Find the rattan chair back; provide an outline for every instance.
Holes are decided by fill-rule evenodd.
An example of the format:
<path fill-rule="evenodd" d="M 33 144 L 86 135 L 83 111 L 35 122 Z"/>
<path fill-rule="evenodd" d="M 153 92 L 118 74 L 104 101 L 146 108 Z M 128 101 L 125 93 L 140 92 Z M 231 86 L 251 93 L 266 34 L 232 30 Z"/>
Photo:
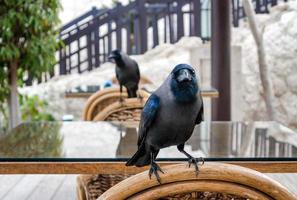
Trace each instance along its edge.
<path fill-rule="evenodd" d="M 104 109 L 106 108 L 114 103 L 120 102 L 119 101 L 120 97 L 120 93 L 119 88 L 108 88 L 99 91 L 90 96 L 84 108 L 82 117 L 84 121 L 93 121 L 106 120 L 106 118 L 102 119 L 103 118 L 98 118 L 97 115 L 104 111 L 104 113 L 108 112 L 109 113 L 110 111 Z M 145 91 L 140 89 L 141 90 L 138 90 L 139 95 L 145 100 L 149 97 L 149 93 Z M 124 99 L 124 103 L 126 100 L 128 95 L 127 94 L 126 90 L 123 90 L 122 96 Z M 133 106 L 131 105 L 134 104 L 130 102 L 128 106 L 130 110 L 131 110 Z M 139 108 L 139 103 L 136 103 L 136 107 L 138 106 Z"/>
<path fill-rule="evenodd" d="M 257 171 L 235 165 L 219 163 L 206 163 L 199 168 L 201 169 L 197 177 L 193 167 L 189 169 L 186 164 L 170 165 L 162 168 L 165 172 L 164 174 L 160 173 L 162 183 L 160 186 L 155 178 L 150 179 L 148 176 L 148 171 L 143 172 L 128 178 L 112 187 L 100 196 L 97 200 L 116 200 L 120 199 L 139 200 L 170 199 L 208 199 L 206 198 L 200 198 L 196 195 L 203 195 L 203 192 L 213 193 L 218 197 L 218 194 L 229 195 L 231 198 L 218 198 L 220 199 L 254 199 L 269 200 L 273 199 L 278 200 L 297 200 L 296 196 L 279 183 L 265 175 Z"/>

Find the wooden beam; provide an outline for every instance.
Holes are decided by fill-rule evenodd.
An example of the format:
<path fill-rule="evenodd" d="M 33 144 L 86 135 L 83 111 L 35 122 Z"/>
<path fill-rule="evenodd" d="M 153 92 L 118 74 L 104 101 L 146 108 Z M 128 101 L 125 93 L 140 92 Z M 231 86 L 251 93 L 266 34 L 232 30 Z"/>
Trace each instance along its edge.
<path fill-rule="evenodd" d="M 136 167 L 126 167 L 124 162 L 0 162 L 0 174 L 115 174 L 119 173 L 124 174 L 133 174 L 141 172 L 148 169 L 148 167 L 144 167 L 140 168 Z M 264 173 L 297 173 L 297 161 L 281 161 L 277 162 L 263 161 L 235 161 L 233 162 L 223 162 L 245 167 Z M 158 162 L 161 166 L 177 164 L 182 162 Z"/>
<path fill-rule="evenodd" d="M 230 78 L 230 62 L 231 58 L 230 49 L 230 31 L 231 27 L 230 12 L 231 7 L 230 6 L 231 3 L 230 0 L 212 0 L 212 25 L 211 48 L 211 62 L 212 68 L 211 72 L 212 76 L 212 87 L 217 88 L 220 95 L 218 99 L 214 99 L 212 102 L 212 120 L 217 121 L 231 121 L 231 113 Z"/>
<path fill-rule="evenodd" d="M 138 12 L 140 33 L 140 53 L 142 54 L 146 52 L 147 50 L 147 22 L 148 24 L 147 20 L 147 16 L 145 4 L 146 3 L 145 0 L 138 0 Z"/>
<path fill-rule="evenodd" d="M 95 93 L 93 92 L 66 92 L 65 94 L 65 98 L 88 98 Z M 209 98 L 218 98 L 219 96 L 219 95 L 218 91 L 214 89 L 204 90 L 202 89 L 201 93 L 202 97 Z"/>

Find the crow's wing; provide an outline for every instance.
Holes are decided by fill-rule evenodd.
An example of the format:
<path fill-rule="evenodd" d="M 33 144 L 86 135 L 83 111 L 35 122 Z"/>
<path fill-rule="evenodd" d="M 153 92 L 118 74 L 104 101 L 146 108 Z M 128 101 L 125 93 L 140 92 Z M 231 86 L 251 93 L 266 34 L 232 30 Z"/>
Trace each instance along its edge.
<path fill-rule="evenodd" d="M 200 109 L 196 118 L 196 124 L 200 124 L 203 120 L 204 122 L 204 110 L 203 106 L 204 108 L 202 98 L 201 96 L 201 105 Z"/>
<path fill-rule="evenodd" d="M 116 77 L 118 81 L 119 82 L 120 82 L 119 79 L 119 69 L 116 67 L 115 69 Z"/>
<path fill-rule="evenodd" d="M 136 72 L 139 79 L 140 77 L 140 73 L 138 64 L 135 62 L 136 64 Z"/>
<path fill-rule="evenodd" d="M 138 80 L 140 79 L 140 73 L 138 63 L 134 60 L 130 58 L 129 59 L 131 60 L 129 60 L 131 64 L 131 66 L 130 66 L 133 70 L 133 74 L 134 72 Z"/>
<path fill-rule="evenodd" d="M 157 95 L 153 94 L 152 94 L 147 101 L 143 109 L 140 122 L 139 127 L 138 145 L 139 146 L 142 144 L 146 137 L 148 131 L 150 127 L 154 121 L 156 117 L 156 115 L 159 109 L 160 103 L 159 97 Z"/>

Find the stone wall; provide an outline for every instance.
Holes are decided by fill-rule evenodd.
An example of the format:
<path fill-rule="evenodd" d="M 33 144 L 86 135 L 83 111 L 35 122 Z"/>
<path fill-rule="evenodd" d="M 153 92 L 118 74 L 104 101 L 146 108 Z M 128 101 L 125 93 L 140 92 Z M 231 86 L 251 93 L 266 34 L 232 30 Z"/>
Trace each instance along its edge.
<path fill-rule="evenodd" d="M 257 15 L 257 20 L 259 23 L 260 29 L 263 30 L 263 34 L 265 50 L 267 54 L 267 61 L 270 69 L 275 95 L 274 102 L 277 112 L 276 116 L 278 121 L 297 130 L 297 1 L 290 1 L 288 3 L 273 7 L 269 15 Z M 263 100 L 262 91 L 258 68 L 258 63 L 255 44 L 247 23 L 243 22 L 239 28 L 233 29 L 232 36 L 234 45 L 240 45 L 242 48 L 242 83 L 238 83 L 243 85 L 243 104 L 241 108 L 244 120 L 263 120 L 267 119 L 265 105 Z"/>

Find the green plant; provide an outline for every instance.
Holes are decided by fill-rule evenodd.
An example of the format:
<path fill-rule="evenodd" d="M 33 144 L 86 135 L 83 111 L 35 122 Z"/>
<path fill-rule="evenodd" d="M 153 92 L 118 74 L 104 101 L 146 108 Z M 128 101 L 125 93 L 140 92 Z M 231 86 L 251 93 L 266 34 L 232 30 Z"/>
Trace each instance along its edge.
<path fill-rule="evenodd" d="M 8 111 L 7 106 L 6 108 L 4 104 L 0 104 L 0 135 L 1 135 L 6 132 L 8 125 Z"/>
<path fill-rule="evenodd" d="M 34 123 L 24 123 L 12 130 L 7 134 L 2 137 L 0 141 L 0 154 L 2 158 L 4 157 L 8 158 L 12 157 L 25 158 L 23 157 L 29 158 L 56 157 L 63 157 L 64 153 L 62 143 L 63 145 L 63 137 L 60 133 L 60 131 L 62 124 L 58 122 L 38 122 Z"/>
<path fill-rule="evenodd" d="M 40 99 L 37 95 L 31 96 L 24 95 L 20 95 L 20 107 L 22 115 L 21 117 L 22 121 L 30 122 L 35 121 L 55 121 L 55 119 L 52 114 L 51 115 L 49 111 L 48 113 L 49 107 L 48 102 L 45 100 Z M 2 105 L 4 105 L 5 104 L 0 104 L 0 131 L 0 135 L 6 132 L 7 132 L 8 126 L 8 108 Z"/>
<path fill-rule="evenodd" d="M 17 86 L 23 85 L 25 75 L 29 75 L 33 79 L 37 79 L 41 77 L 42 73 L 52 71 L 55 62 L 55 54 L 58 44 L 57 39 L 57 26 L 59 22 L 58 15 L 60 7 L 59 0 L 1 0 L 0 7 L 0 103 L 2 107 L 6 102 L 9 106 L 10 127 L 16 126 L 20 120 L 18 100 Z"/>
<path fill-rule="evenodd" d="M 21 113 L 22 113 L 21 117 L 22 121 L 54 121 L 55 119 L 51 114 L 47 112 L 48 108 L 48 102 L 45 100 L 40 99 L 37 95 L 31 96 L 21 95 L 20 97 Z"/>

